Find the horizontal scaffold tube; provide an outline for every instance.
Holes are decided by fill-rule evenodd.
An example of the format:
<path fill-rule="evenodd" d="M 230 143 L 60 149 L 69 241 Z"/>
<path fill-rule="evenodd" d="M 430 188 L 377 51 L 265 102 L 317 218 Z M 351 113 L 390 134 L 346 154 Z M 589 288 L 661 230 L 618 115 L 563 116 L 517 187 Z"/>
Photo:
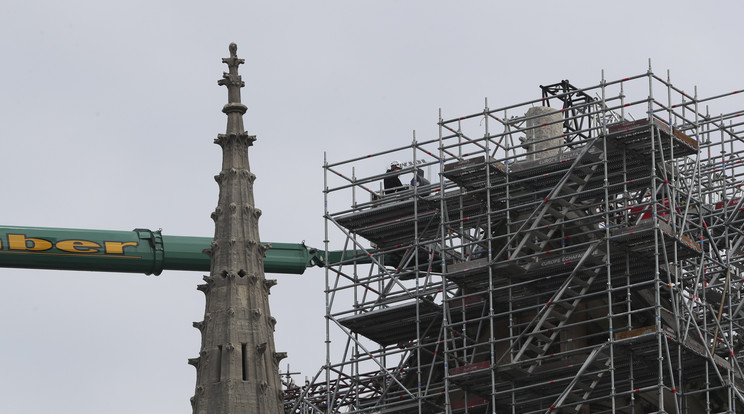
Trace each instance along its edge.
<path fill-rule="evenodd" d="M 5 226 L 0 226 L 0 267 L 135 273 L 159 275 L 163 270 L 210 271 L 210 257 L 202 251 L 210 246 L 212 237 L 164 236 L 160 230 L 137 229 L 130 231 L 121 231 Z M 318 251 L 303 244 L 279 243 L 265 243 L 271 245 L 264 259 L 264 269 L 266 273 L 302 274 L 307 267 L 323 265 L 323 260 Z"/>

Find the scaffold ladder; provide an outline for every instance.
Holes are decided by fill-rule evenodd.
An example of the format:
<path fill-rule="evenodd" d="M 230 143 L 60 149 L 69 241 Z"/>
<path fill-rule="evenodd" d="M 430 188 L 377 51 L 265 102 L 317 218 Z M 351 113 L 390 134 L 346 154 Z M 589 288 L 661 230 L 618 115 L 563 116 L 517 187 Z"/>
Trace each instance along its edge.
<path fill-rule="evenodd" d="M 522 235 L 509 258 L 514 260 L 524 254 L 524 248 L 532 249 L 534 253 L 543 252 L 548 244 L 559 229 L 561 223 L 565 222 L 568 215 L 573 211 L 575 218 L 580 218 L 580 210 L 576 210 L 577 203 L 586 187 L 599 169 L 599 164 L 583 167 L 579 167 L 581 161 L 588 152 L 589 145 L 543 201 L 538 210 L 526 220 L 532 220 L 528 228 L 518 233 Z M 567 199 L 561 196 L 562 193 L 571 194 Z M 535 264 L 529 263 L 527 270 Z"/>
<path fill-rule="evenodd" d="M 525 329 L 520 347 L 513 358 L 511 363 L 517 363 L 528 358 L 531 362 L 526 371 L 530 375 L 540 364 L 540 358 L 544 356 L 553 344 L 588 291 L 596 278 L 602 271 L 603 267 L 590 264 L 590 259 L 598 248 L 605 241 L 599 240 L 589 246 L 579 261 L 560 287 L 551 298 L 535 316 Z M 605 254 L 602 263 L 607 258 Z M 521 341 L 515 341 L 516 345 Z"/>

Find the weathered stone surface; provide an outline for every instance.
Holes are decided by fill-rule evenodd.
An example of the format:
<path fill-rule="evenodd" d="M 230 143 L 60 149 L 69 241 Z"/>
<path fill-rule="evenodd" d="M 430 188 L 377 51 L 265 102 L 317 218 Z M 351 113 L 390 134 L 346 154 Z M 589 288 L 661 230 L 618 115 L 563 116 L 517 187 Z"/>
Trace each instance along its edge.
<path fill-rule="evenodd" d="M 237 45 L 230 44 L 230 57 L 222 60 L 230 67 L 218 84 L 228 87 L 228 102 L 222 110 L 228 117 L 226 133 L 219 135 L 215 141 L 223 150 L 222 170 L 215 178 L 219 186 L 219 203 L 211 216 L 215 223 L 215 236 L 211 248 L 204 250 L 212 257 L 210 276 L 204 278 L 207 283 L 197 287 L 206 294 L 205 319 L 193 324 L 202 332 L 202 344 L 199 357 L 188 361 L 197 368 L 196 389 L 192 402 L 194 414 L 240 414 L 245 413 L 278 414 L 283 412 L 283 400 L 274 396 L 282 395 L 273 335 L 275 320 L 270 314 L 267 289 L 276 282 L 265 280 L 263 265 L 265 249 L 259 242 L 258 221 L 261 212 L 254 206 L 253 187 L 255 176 L 250 171 L 248 150 L 256 138 L 244 132 L 242 116 L 247 108 L 240 102 L 240 88 L 244 85 L 237 68 L 245 60 L 237 58 Z"/>
<path fill-rule="evenodd" d="M 561 112 L 549 107 L 538 106 L 530 108 L 525 115 L 526 118 L 533 118 L 526 120 L 526 132 L 527 136 L 524 140 L 524 145 L 528 152 L 534 152 L 527 155 L 527 160 L 534 160 L 551 156 L 556 155 L 562 152 L 562 148 L 552 148 L 562 145 L 564 142 Z"/>

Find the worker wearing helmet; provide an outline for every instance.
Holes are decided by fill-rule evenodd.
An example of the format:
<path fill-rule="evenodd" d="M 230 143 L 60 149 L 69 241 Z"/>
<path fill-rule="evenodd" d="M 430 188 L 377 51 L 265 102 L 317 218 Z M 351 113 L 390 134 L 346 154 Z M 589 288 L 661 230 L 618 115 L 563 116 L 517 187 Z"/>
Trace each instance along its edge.
<path fill-rule="evenodd" d="M 384 194 L 389 194 L 404 190 L 404 188 L 398 176 L 402 170 L 400 161 L 395 160 L 391 163 L 390 167 L 386 172 L 386 176 L 384 179 Z"/>

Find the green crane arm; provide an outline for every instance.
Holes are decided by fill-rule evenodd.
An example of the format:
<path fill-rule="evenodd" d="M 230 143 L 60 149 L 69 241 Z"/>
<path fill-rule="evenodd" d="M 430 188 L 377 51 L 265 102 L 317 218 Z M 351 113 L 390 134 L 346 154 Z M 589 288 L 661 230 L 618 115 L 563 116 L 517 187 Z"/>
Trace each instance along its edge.
<path fill-rule="evenodd" d="M 164 270 L 210 271 L 210 257 L 202 251 L 209 247 L 212 241 L 212 237 L 164 236 L 160 230 L 136 229 L 132 231 L 119 231 L 32 227 L 0 226 L 0 267 L 138 273 L 158 275 Z M 303 244 L 279 243 L 270 243 L 271 247 L 264 258 L 264 271 L 269 273 L 302 274 L 307 267 L 324 265 L 320 252 Z"/>

